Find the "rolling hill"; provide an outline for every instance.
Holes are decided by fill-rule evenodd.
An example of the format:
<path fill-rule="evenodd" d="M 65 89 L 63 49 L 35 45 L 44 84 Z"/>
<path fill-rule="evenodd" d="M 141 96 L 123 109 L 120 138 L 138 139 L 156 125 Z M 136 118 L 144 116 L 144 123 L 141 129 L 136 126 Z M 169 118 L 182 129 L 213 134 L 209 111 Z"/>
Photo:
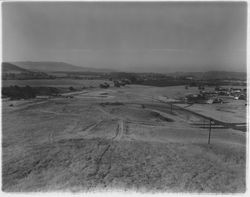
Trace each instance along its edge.
<path fill-rule="evenodd" d="M 24 80 L 25 79 L 49 79 L 53 78 L 53 77 L 49 75 L 44 72 L 38 71 L 32 71 L 28 69 L 22 68 L 14 64 L 6 62 L 3 62 L 2 65 L 2 78 L 3 80 L 20 79 Z"/>
<path fill-rule="evenodd" d="M 12 64 L 14 64 L 24 69 L 27 69 L 32 71 L 51 72 L 111 72 L 112 70 L 107 69 L 103 69 L 93 68 L 83 67 L 77 66 L 63 62 L 52 62 L 48 61 L 44 62 L 23 61 L 21 63 L 21 61 L 19 62 L 12 62 Z"/>
<path fill-rule="evenodd" d="M 22 68 L 19 67 L 13 64 L 5 62 L 3 62 L 2 65 L 2 72 L 5 73 L 10 73 L 17 74 L 30 72 L 29 70 Z"/>

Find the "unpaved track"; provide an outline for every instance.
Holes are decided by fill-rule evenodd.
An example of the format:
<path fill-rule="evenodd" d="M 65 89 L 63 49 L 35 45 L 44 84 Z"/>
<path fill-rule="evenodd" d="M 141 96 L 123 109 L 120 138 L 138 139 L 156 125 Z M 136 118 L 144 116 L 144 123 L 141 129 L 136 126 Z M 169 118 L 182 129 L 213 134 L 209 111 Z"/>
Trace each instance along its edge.
<path fill-rule="evenodd" d="M 71 116 L 79 116 L 79 114 L 69 113 L 65 113 L 53 111 L 47 110 L 38 110 L 42 113 L 48 113 L 56 115 Z"/>
<path fill-rule="evenodd" d="M 120 119 L 118 122 L 118 123 L 116 131 L 116 135 L 111 139 L 114 140 L 120 140 L 122 138 L 124 131 L 124 120 Z"/>
<path fill-rule="evenodd" d="M 100 120 L 99 122 L 95 123 L 92 124 L 83 129 L 82 132 L 85 134 L 82 135 L 83 137 L 88 136 L 94 133 L 96 131 L 94 129 L 104 122 L 104 120 Z"/>
<path fill-rule="evenodd" d="M 123 134 L 124 130 L 124 121 L 122 120 L 118 120 L 118 122 L 115 134 L 114 135 L 111 139 L 110 137 L 109 143 L 103 146 L 100 144 L 105 143 L 101 138 L 98 144 L 98 153 L 100 150 L 100 154 L 95 158 L 95 171 L 92 173 L 88 175 L 88 177 L 92 177 L 104 179 L 109 174 L 110 170 L 112 167 L 112 155 L 115 148 L 115 147 L 113 144 L 114 141 L 120 140 Z M 106 157 L 106 164 L 103 160 L 104 157 Z M 98 126 L 96 123 L 95 127 Z"/>

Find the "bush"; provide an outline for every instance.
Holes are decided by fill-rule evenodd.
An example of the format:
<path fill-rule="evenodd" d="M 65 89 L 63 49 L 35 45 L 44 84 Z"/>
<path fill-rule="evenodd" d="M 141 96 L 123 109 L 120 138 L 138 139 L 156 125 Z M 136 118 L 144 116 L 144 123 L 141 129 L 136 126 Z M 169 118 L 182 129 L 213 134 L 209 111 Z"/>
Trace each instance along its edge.
<path fill-rule="evenodd" d="M 38 95 L 55 95 L 59 93 L 59 92 L 57 88 L 49 87 L 29 87 L 31 86 L 20 87 L 16 85 L 15 86 L 5 87 L 2 88 L 2 94 L 4 97 L 8 97 L 12 99 L 27 99 L 34 98 Z"/>
<path fill-rule="evenodd" d="M 34 98 L 36 97 L 36 93 L 34 89 L 29 86 L 22 87 L 16 86 L 11 86 L 9 87 L 3 87 L 2 90 L 2 94 L 6 96 L 11 98 L 12 99 L 20 99 L 24 98 L 22 99 Z"/>
<path fill-rule="evenodd" d="M 74 91 L 75 90 L 72 86 L 70 87 L 69 88 L 70 91 Z"/>

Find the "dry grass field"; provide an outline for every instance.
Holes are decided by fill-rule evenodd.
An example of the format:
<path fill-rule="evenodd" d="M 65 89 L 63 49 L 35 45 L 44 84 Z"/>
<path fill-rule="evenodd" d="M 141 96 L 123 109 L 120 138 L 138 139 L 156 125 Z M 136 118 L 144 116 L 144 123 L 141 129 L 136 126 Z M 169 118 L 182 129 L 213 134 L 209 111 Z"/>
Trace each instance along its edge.
<path fill-rule="evenodd" d="M 2 187 L 5 192 L 32 191 L 89 191 L 118 189 L 123 190 L 134 190 L 144 192 L 197 192 L 226 193 L 245 192 L 246 186 L 245 176 L 246 172 L 246 133 L 230 128 L 212 129 L 211 144 L 207 145 L 208 135 L 208 129 L 200 128 L 193 124 L 207 121 L 200 116 L 190 113 L 186 110 L 174 109 L 172 113 L 168 104 L 157 101 L 158 96 L 166 96 L 170 98 L 176 98 L 182 95 L 198 91 L 196 87 L 185 90 L 184 86 L 162 88 L 130 85 L 122 88 L 98 89 L 86 90 L 75 94 L 73 98 L 55 98 L 40 100 L 34 100 L 16 102 L 8 101 L 3 102 L 2 121 L 2 152 L 3 156 Z M 222 116 L 231 116 L 230 122 L 239 122 L 238 115 L 234 121 L 234 116 L 230 110 L 224 110 Z M 238 106 L 241 111 L 246 110 L 244 103 L 232 103 L 226 107 L 234 109 Z M 242 112 L 240 122 L 246 122 L 246 118 Z M 219 117 L 223 110 L 216 110 Z M 14 102 L 14 106 L 8 106 Z M 205 109 L 209 106 L 203 105 Z"/>

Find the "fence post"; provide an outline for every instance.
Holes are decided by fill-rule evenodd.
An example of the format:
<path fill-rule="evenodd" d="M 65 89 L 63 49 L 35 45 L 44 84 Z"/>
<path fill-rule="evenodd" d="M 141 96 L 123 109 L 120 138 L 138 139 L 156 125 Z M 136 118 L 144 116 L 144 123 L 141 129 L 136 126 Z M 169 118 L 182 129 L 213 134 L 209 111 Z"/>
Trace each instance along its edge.
<path fill-rule="evenodd" d="M 209 131 L 208 144 L 210 144 L 211 130 L 211 122 L 212 122 L 210 118 L 210 120 L 209 123 L 210 121 L 209 127 Z"/>

